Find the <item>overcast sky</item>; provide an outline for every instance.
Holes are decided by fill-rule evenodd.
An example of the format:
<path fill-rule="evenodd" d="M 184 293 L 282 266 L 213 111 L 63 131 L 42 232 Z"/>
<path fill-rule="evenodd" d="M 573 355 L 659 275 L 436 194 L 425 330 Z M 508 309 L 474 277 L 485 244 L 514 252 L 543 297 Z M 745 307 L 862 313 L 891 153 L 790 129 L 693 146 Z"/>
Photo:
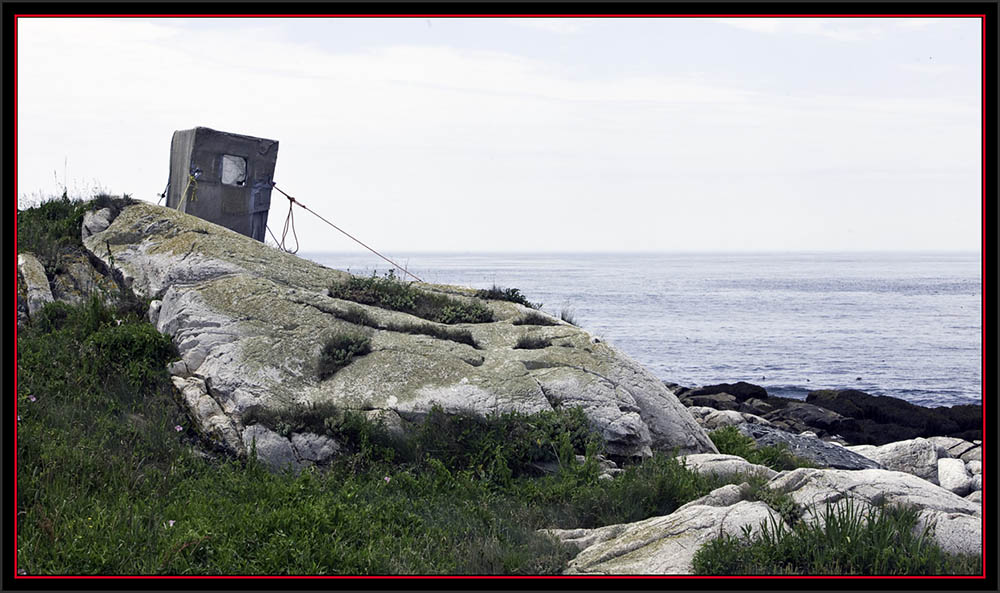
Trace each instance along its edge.
<path fill-rule="evenodd" d="M 384 251 L 979 250 L 981 234 L 981 22 L 977 19 L 632 19 L 29 19 L 18 20 L 18 203 L 63 192 L 88 197 L 94 188 L 155 202 L 166 184 L 172 131 L 200 126 L 279 140 L 277 185 L 360 239 Z M 302 251 L 350 251 L 360 248 L 301 210 L 295 218 Z M 288 202 L 275 192 L 268 225 L 279 234 Z"/>

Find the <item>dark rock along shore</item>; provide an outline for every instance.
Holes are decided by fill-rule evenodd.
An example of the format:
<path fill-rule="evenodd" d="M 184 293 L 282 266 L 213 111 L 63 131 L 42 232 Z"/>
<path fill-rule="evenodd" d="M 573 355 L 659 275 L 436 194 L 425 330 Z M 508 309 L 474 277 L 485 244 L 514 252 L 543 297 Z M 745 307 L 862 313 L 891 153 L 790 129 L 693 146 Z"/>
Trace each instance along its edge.
<path fill-rule="evenodd" d="M 821 438 L 841 441 L 849 445 L 881 445 L 919 437 L 948 436 L 970 441 L 982 439 L 982 406 L 968 404 L 927 408 L 890 396 L 875 396 L 856 390 L 820 390 L 809 392 L 805 401 L 768 395 L 764 387 L 741 381 L 733 384 L 725 383 L 691 388 L 664 382 L 686 406 L 702 406 L 757 415 L 771 422 L 774 426 L 796 434 L 811 431 Z"/>

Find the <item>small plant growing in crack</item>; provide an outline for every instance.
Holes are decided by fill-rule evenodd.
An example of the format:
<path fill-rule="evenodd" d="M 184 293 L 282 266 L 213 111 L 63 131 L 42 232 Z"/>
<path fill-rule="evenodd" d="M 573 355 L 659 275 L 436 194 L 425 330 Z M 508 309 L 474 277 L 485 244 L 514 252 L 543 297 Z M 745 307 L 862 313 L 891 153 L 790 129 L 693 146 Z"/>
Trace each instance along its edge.
<path fill-rule="evenodd" d="M 320 354 L 316 372 L 320 381 L 325 380 L 350 363 L 356 358 L 371 352 L 370 338 L 359 334 L 339 334 L 327 341 Z"/>
<path fill-rule="evenodd" d="M 559 323 L 554 319 L 546 315 L 535 312 L 531 312 L 517 319 L 512 322 L 513 325 L 555 326 Z"/>
<path fill-rule="evenodd" d="M 531 336 L 520 336 L 513 349 L 542 349 L 551 346 L 551 341 L 547 338 L 543 338 Z"/>

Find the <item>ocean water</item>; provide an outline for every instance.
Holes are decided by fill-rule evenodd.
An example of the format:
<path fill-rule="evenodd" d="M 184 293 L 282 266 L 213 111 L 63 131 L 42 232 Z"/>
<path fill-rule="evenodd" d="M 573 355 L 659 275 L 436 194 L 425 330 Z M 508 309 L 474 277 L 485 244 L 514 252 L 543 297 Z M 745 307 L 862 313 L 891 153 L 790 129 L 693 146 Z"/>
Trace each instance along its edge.
<path fill-rule="evenodd" d="M 393 253 L 387 255 L 427 282 L 477 287 L 515 287 L 551 315 L 569 309 L 578 325 L 608 341 L 664 380 L 690 386 L 745 380 L 765 387 L 770 394 L 804 399 L 809 390 L 852 387 L 876 395 L 889 395 L 927 406 L 982 402 L 982 266 L 978 253 L 584 254 Z M 299 255 L 324 265 L 362 275 L 383 274 L 392 266 L 374 255 L 362 253 L 311 253 Z"/>

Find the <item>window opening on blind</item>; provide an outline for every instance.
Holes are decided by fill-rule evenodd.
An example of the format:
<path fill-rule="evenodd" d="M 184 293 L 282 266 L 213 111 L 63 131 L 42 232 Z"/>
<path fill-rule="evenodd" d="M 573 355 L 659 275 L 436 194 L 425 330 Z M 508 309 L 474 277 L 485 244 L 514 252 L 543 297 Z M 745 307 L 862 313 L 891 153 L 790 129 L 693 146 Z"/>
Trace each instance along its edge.
<path fill-rule="evenodd" d="M 222 160 L 221 183 L 229 185 L 244 186 L 246 182 L 246 177 L 247 163 L 245 158 L 231 155 L 223 155 Z"/>

